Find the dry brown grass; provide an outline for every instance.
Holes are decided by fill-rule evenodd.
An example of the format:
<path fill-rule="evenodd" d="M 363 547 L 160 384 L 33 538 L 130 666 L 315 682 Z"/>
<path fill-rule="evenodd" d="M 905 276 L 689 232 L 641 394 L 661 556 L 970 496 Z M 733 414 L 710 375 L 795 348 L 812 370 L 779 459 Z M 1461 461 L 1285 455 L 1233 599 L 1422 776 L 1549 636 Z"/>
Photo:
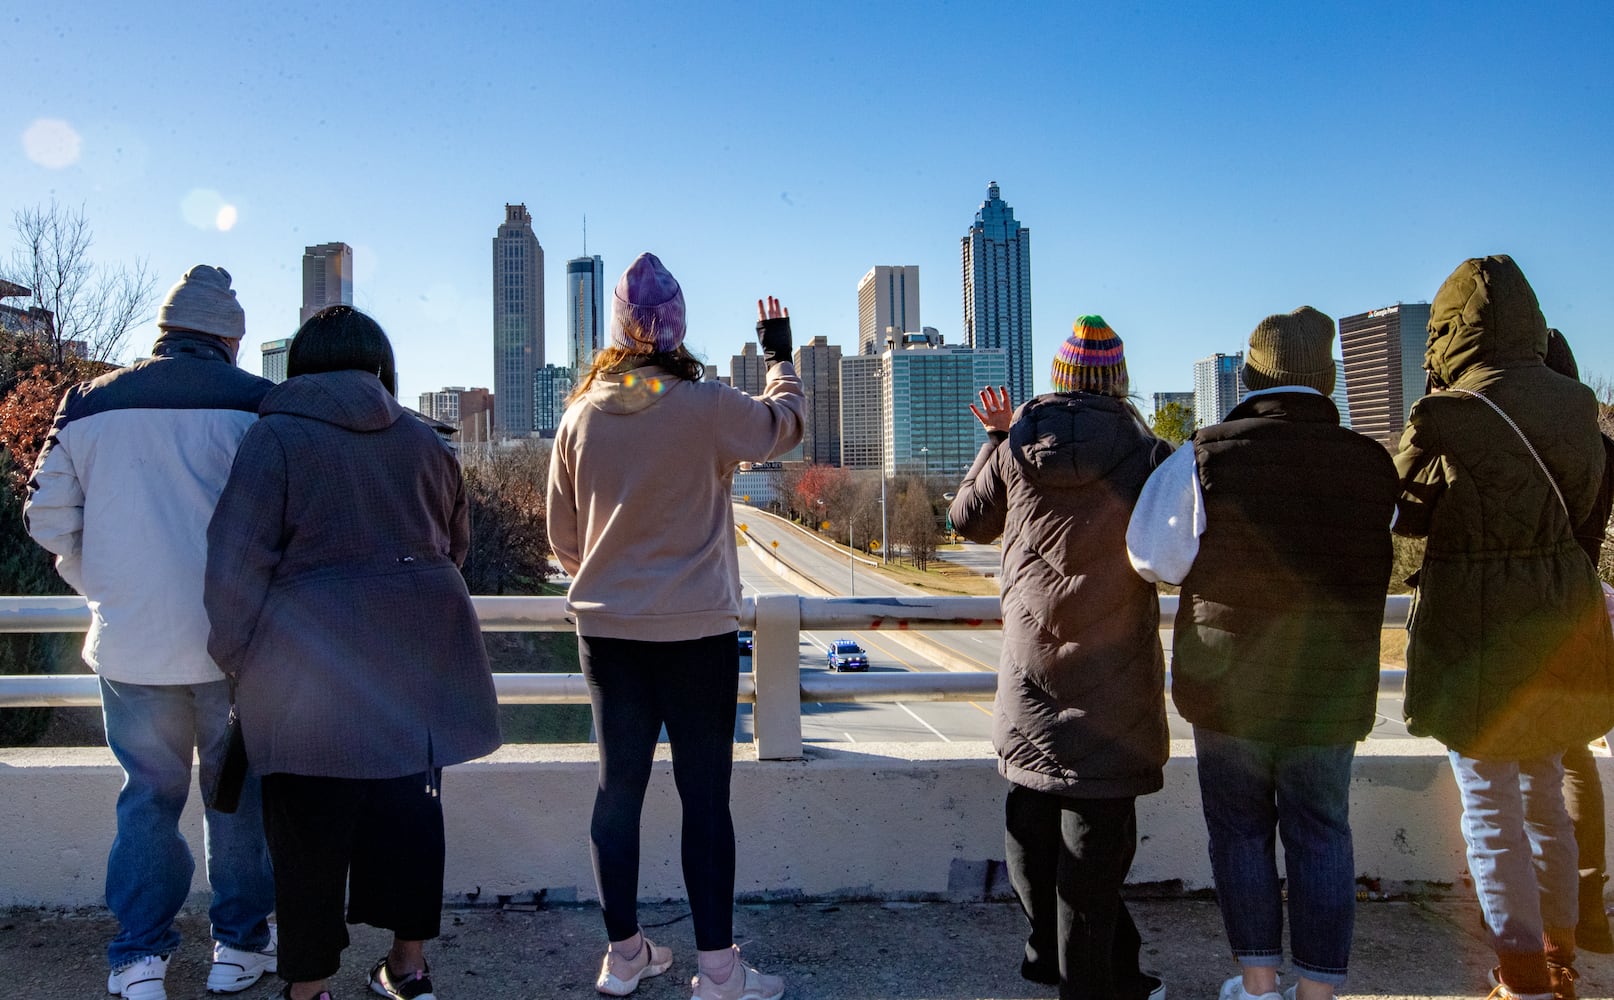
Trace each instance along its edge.
<path fill-rule="evenodd" d="M 858 573 L 863 574 L 867 570 L 900 583 L 918 587 L 935 594 L 966 596 L 999 596 L 998 578 L 986 578 L 956 564 L 938 559 L 931 561 L 925 571 L 920 571 L 910 565 L 892 563 L 876 567 L 859 566 Z"/>

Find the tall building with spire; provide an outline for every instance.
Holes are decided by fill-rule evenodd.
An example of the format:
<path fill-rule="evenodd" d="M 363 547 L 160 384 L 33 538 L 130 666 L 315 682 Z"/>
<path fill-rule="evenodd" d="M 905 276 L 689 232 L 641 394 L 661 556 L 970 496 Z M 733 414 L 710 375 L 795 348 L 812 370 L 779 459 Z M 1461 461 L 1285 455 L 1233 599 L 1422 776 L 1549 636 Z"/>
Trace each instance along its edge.
<path fill-rule="evenodd" d="M 993 181 L 968 233 L 961 240 L 965 345 L 977 349 L 1002 349 L 1005 353 L 1008 386 L 1015 406 L 1033 396 L 1032 322 L 1030 275 L 1030 231 L 1016 220 L 1012 208 L 1001 199 L 998 183 Z"/>
<path fill-rule="evenodd" d="M 302 263 L 303 291 L 299 322 L 300 326 L 321 309 L 334 305 L 353 305 L 353 252 L 351 247 L 341 241 L 317 245 L 305 247 Z"/>
<path fill-rule="evenodd" d="M 904 333 L 921 331 L 919 288 L 919 270 L 916 265 L 900 266 L 874 266 L 858 283 L 859 354 L 879 354 L 885 350 L 887 331 L 892 329 L 899 341 Z"/>
<path fill-rule="evenodd" d="M 603 309 L 603 261 L 599 255 L 575 257 L 567 262 L 567 311 L 571 369 L 579 380 L 586 373 L 594 358 L 604 347 L 605 315 Z"/>
<path fill-rule="evenodd" d="M 544 255 L 525 204 L 505 204 L 506 217 L 493 240 L 493 290 L 495 433 L 505 437 L 525 437 L 535 431 L 534 381 L 536 371 L 544 366 Z"/>

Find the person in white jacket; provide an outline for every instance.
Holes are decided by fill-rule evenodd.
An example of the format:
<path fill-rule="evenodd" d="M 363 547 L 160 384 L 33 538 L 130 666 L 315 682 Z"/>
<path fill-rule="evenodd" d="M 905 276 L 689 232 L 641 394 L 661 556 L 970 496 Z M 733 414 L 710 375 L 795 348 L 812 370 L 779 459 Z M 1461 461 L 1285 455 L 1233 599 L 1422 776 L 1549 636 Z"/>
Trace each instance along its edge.
<path fill-rule="evenodd" d="M 235 367 L 245 318 L 225 269 L 198 264 L 170 289 L 157 317 L 160 332 L 149 359 L 69 389 L 31 477 L 24 515 L 31 537 L 55 555 L 60 576 L 88 600 L 92 619 L 83 650 L 84 660 L 99 676 L 107 740 L 126 777 L 116 805 L 117 831 L 107 862 L 106 899 L 121 928 L 108 947 L 108 992 L 132 1000 L 164 1000 L 168 961 L 181 942 L 173 919 L 190 893 L 195 864 L 178 824 L 190 789 L 192 754 L 200 758 L 202 788 L 209 787 L 225 752 L 230 705 L 226 679 L 207 652 L 209 622 L 202 602 L 207 528 L 237 450 L 271 384 Z M 274 904 L 274 884 L 262 826 L 257 778 L 250 774 L 236 813 L 203 813 L 214 947 L 207 989 L 220 994 L 244 990 L 276 967 L 275 940 L 267 918 Z"/>

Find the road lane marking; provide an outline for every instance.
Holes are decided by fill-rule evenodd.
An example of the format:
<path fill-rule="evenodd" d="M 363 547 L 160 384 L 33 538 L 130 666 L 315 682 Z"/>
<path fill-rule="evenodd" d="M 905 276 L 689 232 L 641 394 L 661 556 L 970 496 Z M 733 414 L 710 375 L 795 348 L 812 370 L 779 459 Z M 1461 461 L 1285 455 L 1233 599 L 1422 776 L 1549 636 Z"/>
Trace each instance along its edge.
<path fill-rule="evenodd" d="M 896 705 L 911 717 L 944 742 L 954 742 L 951 739 L 923 719 L 904 704 L 899 702 Z"/>

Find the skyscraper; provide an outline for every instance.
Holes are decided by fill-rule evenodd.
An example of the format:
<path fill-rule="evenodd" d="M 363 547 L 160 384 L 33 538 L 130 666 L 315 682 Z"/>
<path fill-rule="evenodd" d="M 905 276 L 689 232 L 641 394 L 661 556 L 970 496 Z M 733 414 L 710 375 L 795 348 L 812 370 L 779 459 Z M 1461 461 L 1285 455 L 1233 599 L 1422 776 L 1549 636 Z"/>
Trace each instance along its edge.
<path fill-rule="evenodd" d="M 459 428 L 459 443 L 463 445 L 488 443 L 491 438 L 491 419 L 494 402 L 493 396 L 486 388 L 468 388 L 455 386 L 420 394 L 418 410 L 424 415 Z"/>
<path fill-rule="evenodd" d="M 299 321 L 299 326 L 320 310 L 332 305 L 353 305 L 352 248 L 345 243 L 333 242 L 305 248 L 303 259 L 303 295 Z"/>
<path fill-rule="evenodd" d="M 262 358 L 262 377 L 274 383 L 284 382 L 287 377 L 287 360 L 291 338 L 264 342 L 260 347 Z"/>
<path fill-rule="evenodd" d="M 567 309 L 571 367 L 575 376 L 579 378 L 588 371 L 595 355 L 603 349 L 606 314 L 603 305 L 603 260 L 598 254 L 571 259 L 567 263 Z"/>
<path fill-rule="evenodd" d="M 803 386 L 807 409 L 802 445 L 805 459 L 818 464 L 839 465 L 841 460 L 840 416 L 841 348 L 837 345 L 830 345 L 825 336 L 818 336 L 795 351 L 794 363 Z"/>
<path fill-rule="evenodd" d="M 1348 429 L 1354 429 L 1349 410 L 1346 380 L 1343 363 L 1341 359 L 1335 359 L 1335 387 L 1331 397 L 1339 413 L 1342 427 Z"/>
<path fill-rule="evenodd" d="M 898 334 L 921 331 L 918 266 L 886 266 L 874 266 L 858 283 L 859 354 L 880 354 L 885 348 L 885 338 L 888 327 Z"/>
<path fill-rule="evenodd" d="M 1428 303 L 1400 304 L 1340 318 L 1339 331 L 1351 429 L 1375 439 L 1391 450 L 1397 448 L 1411 405 L 1424 394 L 1425 375 L 1422 368 L 1430 312 Z"/>
<path fill-rule="evenodd" d="M 1230 355 L 1220 353 L 1194 362 L 1194 401 L 1195 427 L 1202 427 L 1221 422 L 1246 394 L 1246 389 L 1242 381 L 1243 352 Z"/>
<path fill-rule="evenodd" d="M 958 346 L 932 346 L 916 334 L 905 347 L 900 345 L 882 355 L 887 375 L 883 381 L 880 423 L 884 439 L 883 464 L 887 477 L 902 474 L 937 476 L 956 480 L 967 472 L 987 434 L 969 408 L 983 386 L 1005 384 L 1007 376 L 1005 352 L 1001 349 L 971 349 Z"/>
<path fill-rule="evenodd" d="M 536 370 L 533 391 L 535 410 L 535 431 L 543 437 L 554 437 L 566 405 L 566 401 L 576 383 L 573 370 L 562 366 L 546 365 Z"/>
<path fill-rule="evenodd" d="M 882 446 L 880 417 L 882 410 L 881 383 L 880 373 L 884 364 L 882 355 L 859 354 L 840 358 L 840 403 L 839 424 L 842 466 L 849 469 L 874 469 L 879 467 Z"/>
<path fill-rule="evenodd" d="M 766 380 L 767 367 L 765 358 L 758 352 L 758 344 L 754 341 L 748 341 L 743 344 L 741 354 L 731 356 L 730 383 L 733 387 L 753 396 L 761 396 Z"/>
<path fill-rule="evenodd" d="M 544 323 L 543 250 L 532 228 L 532 220 L 524 204 L 505 204 L 506 218 L 493 240 L 494 362 L 495 427 L 502 437 L 529 436 L 536 427 L 534 411 L 534 373 L 544 365 Z"/>
<path fill-rule="evenodd" d="M 1031 291 L 1030 286 L 1030 231 L 1015 220 L 1012 208 L 1002 200 L 996 181 L 989 183 L 987 200 L 981 204 L 971 228 L 961 241 L 965 344 L 974 349 L 1000 349 L 1005 350 L 1008 386 L 1015 406 L 1031 398 L 1033 392 Z"/>

